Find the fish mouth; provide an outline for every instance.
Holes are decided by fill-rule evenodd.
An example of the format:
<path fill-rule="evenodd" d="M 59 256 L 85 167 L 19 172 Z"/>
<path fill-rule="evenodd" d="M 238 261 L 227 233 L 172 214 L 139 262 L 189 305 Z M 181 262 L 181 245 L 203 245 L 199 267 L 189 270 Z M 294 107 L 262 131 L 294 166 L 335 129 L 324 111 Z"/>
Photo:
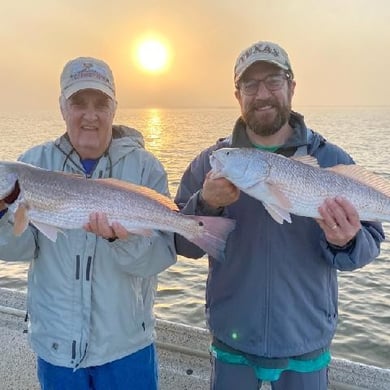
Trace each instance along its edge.
<path fill-rule="evenodd" d="M 214 179 L 221 177 L 222 177 L 223 164 L 220 162 L 214 153 L 212 153 L 210 157 L 211 173 L 211 178 Z"/>
<path fill-rule="evenodd" d="M 218 159 L 215 153 L 213 152 L 210 156 L 210 164 L 213 169 L 220 169 L 221 167 L 221 163 Z"/>
<path fill-rule="evenodd" d="M 15 185 L 17 181 L 17 176 L 13 174 L 6 174 L 5 177 L 1 178 L 0 181 L 0 199 L 3 199 L 9 196 L 13 191 L 15 187 Z"/>

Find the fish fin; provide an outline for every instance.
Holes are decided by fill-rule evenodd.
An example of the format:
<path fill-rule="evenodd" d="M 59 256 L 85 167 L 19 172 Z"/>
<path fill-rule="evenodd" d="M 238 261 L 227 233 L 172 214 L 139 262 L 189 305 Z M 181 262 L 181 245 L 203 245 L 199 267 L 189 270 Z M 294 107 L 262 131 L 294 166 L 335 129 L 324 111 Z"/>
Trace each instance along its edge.
<path fill-rule="evenodd" d="M 331 167 L 325 169 L 344 176 L 346 176 L 359 182 L 370 187 L 371 187 L 387 196 L 390 196 L 390 181 L 383 178 L 379 175 L 373 172 L 372 172 L 361 166 L 353 164 L 347 165 L 342 164 Z"/>
<path fill-rule="evenodd" d="M 88 180 L 85 175 L 79 173 L 75 173 L 60 171 L 55 171 L 56 173 L 69 177 L 71 177 L 79 179 Z"/>
<path fill-rule="evenodd" d="M 178 211 L 179 210 L 176 204 L 168 197 L 148 187 L 139 185 L 122 180 L 114 178 L 106 178 L 102 179 L 91 179 L 94 181 L 99 182 L 103 182 L 111 186 L 133 192 L 146 196 L 151 199 L 157 201 L 170 209 L 174 211 Z"/>
<path fill-rule="evenodd" d="M 140 235 L 147 237 L 151 237 L 153 234 L 153 230 L 149 229 L 145 229 L 139 228 L 140 229 L 135 228 L 134 229 L 128 230 L 128 232 L 133 234 Z"/>
<path fill-rule="evenodd" d="M 291 209 L 292 207 L 291 201 L 288 198 L 284 193 L 281 185 L 271 183 L 267 183 L 267 186 L 271 196 L 275 198 L 279 207 L 283 209 Z"/>
<path fill-rule="evenodd" d="M 292 160 L 294 160 L 310 166 L 320 168 L 320 166 L 317 159 L 314 157 L 310 155 L 305 155 L 303 156 L 293 156 L 289 158 Z"/>
<path fill-rule="evenodd" d="M 223 261 L 225 257 L 224 252 L 227 238 L 233 229 L 235 228 L 236 222 L 235 220 L 223 217 L 209 216 L 203 216 L 187 215 L 186 217 L 196 220 L 200 225 L 203 224 L 203 229 L 201 229 L 201 233 L 194 237 L 185 236 L 188 240 L 192 242 L 207 253 L 212 257 L 221 261 Z"/>
<path fill-rule="evenodd" d="M 282 224 L 285 219 L 288 223 L 292 223 L 291 218 L 290 213 L 285 210 L 274 204 L 266 203 L 262 202 L 265 208 L 270 215 L 277 223 Z"/>
<path fill-rule="evenodd" d="M 261 201 L 271 216 L 279 223 L 283 223 L 283 219 L 291 223 L 291 219 L 288 210 L 292 209 L 292 205 L 290 200 L 288 198 L 284 193 L 282 187 L 279 185 L 267 182 L 264 187 L 264 184 L 260 186 L 256 184 L 254 186 L 244 189 L 248 194 L 256 199 L 261 200 Z M 272 203 L 266 201 L 261 199 L 272 199 Z"/>
<path fill-rule="evenodd" d="M 16 236 L 20 236 L 26 229 L 28 225 L 29 222 L 27 213 L 28 209 L 25 204 L 21 203 L 16 210 L 14 216 L 14 223 L 13 232 Z"/>
<path fill-rule="evenodd" d="M 54 242 L 55 242 L 57 238 L 58 232 L 65 234 L 63 231 L 51 225 L 46 224 L 41 222 L 33 221 L 31 221 L 31 224 L 35 226 L 38 230 L 50 240 Z"/>

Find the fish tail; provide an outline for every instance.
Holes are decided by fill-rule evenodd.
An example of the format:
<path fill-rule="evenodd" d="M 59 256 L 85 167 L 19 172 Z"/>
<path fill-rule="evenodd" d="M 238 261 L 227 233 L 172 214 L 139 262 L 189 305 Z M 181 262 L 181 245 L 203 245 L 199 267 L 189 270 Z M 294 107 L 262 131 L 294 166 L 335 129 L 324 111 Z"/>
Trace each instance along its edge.
<path fill-rule="evenodd" d="M 191 238 L 191 241 L 206 252 L 213 258 L 223 260 L 224 258 L 224 250 L 228 236 L 235 227 L 236 222 L 235 220 L 223 217 L 201 216 L 190 216 L 199 223 L 203 225 L 203 229 L 201 230 L 201 234 Z"/>

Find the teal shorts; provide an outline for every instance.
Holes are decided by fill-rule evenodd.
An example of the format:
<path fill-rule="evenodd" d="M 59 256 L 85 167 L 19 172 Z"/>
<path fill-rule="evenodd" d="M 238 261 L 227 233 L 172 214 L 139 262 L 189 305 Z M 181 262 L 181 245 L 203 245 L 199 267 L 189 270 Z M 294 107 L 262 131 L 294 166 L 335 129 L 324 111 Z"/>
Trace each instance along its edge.
<path fill-rule="evenodd" d="M 308 373 L 318 371 L 328 366 L 331 360 L 330 352 L 327 350 L 323 352 L 314 358 L 310 359 L 300 359 L 296 358 L 280 359 L 285 361 L 285 367 L 279 367 L 275 366 L 274 368 L 260 366 L 255 364 L 244 355 L 221 350 L 213 345 L 210 346 L 210 351 L 213 357 L 222 362 L 232 364 L 248 366 L 252 368 L 258 380 L 263 381 L 277 381 L 283 372 L 287 371 L 291 371 L 299 373 Z"/>
<path fill-rule="evenodd" d="M 263 381 L 257 377 L 254 367 L 244 364 L 227 363 L 223 361 L 219 360 L 213 356 L 211 357 L 212 365 L 210 390 L 257 390 L 262 387 Z M 328 367 L 323 368 L 312 372 L 297 372 L 288 370 L 284 371 L 279 375 L 277 380 L 270 382 L 272 390 L 328 390 Z"/>

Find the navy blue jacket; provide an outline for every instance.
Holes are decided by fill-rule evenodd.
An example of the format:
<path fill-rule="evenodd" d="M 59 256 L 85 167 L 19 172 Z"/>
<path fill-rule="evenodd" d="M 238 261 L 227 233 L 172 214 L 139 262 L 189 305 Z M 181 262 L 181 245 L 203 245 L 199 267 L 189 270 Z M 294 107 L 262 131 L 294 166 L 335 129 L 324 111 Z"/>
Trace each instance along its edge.
<path fill-rule="evenodd" d="M 280 225 L 274 221 L 259 201 L 241 192 L 239 200 L 222 210 L 221 214 L 237 221 L 235 230 L 230 234 L 225 251 L 226 257 L 224 262 L 209 259 L 209 271 L 206 289 L 206 315 L 209 328 L 213 336 L 230 347 L 248 353 L 263 357 L 277 358 L 298 356 L 325 348 L 330 345 L 336 329 L 338 314 L 338 293 L 337 270 L 354 270 L 371 262 L 380 253 L 380 242 L 385 239 L 381 224 L 362 222 L 362 227 L 352 244 L 346 250 L 338 250 L 329 245 L 322 230 L 314 219 L 292 215 L 292 223 Z M 199 201 L 199 191 L 202 187 L 206 173 L 210 170 L 209 157 L 212 151 L 224 147 L 251 147 L 246 135 L 244 122 L 239 118 L 231 136 L 221 140 L 195 158 L 185 171 L 175 201 L 185 214 L 208 214 Z M 292 112 L 290 123 L 294 129 L 294 134 L 278 152 L 287 156 L 303 152 L 315 156 L 322 168 L 340 164 L 353 164 L 352 158 L 339 147 L 328 142 L 320 135 L 306 128 L 302 116 Z M 192 258 L 198 258 L 204 255 L 203 251 L 180 236 L 176 235 L 176 246 L 178 254 Z"/>

